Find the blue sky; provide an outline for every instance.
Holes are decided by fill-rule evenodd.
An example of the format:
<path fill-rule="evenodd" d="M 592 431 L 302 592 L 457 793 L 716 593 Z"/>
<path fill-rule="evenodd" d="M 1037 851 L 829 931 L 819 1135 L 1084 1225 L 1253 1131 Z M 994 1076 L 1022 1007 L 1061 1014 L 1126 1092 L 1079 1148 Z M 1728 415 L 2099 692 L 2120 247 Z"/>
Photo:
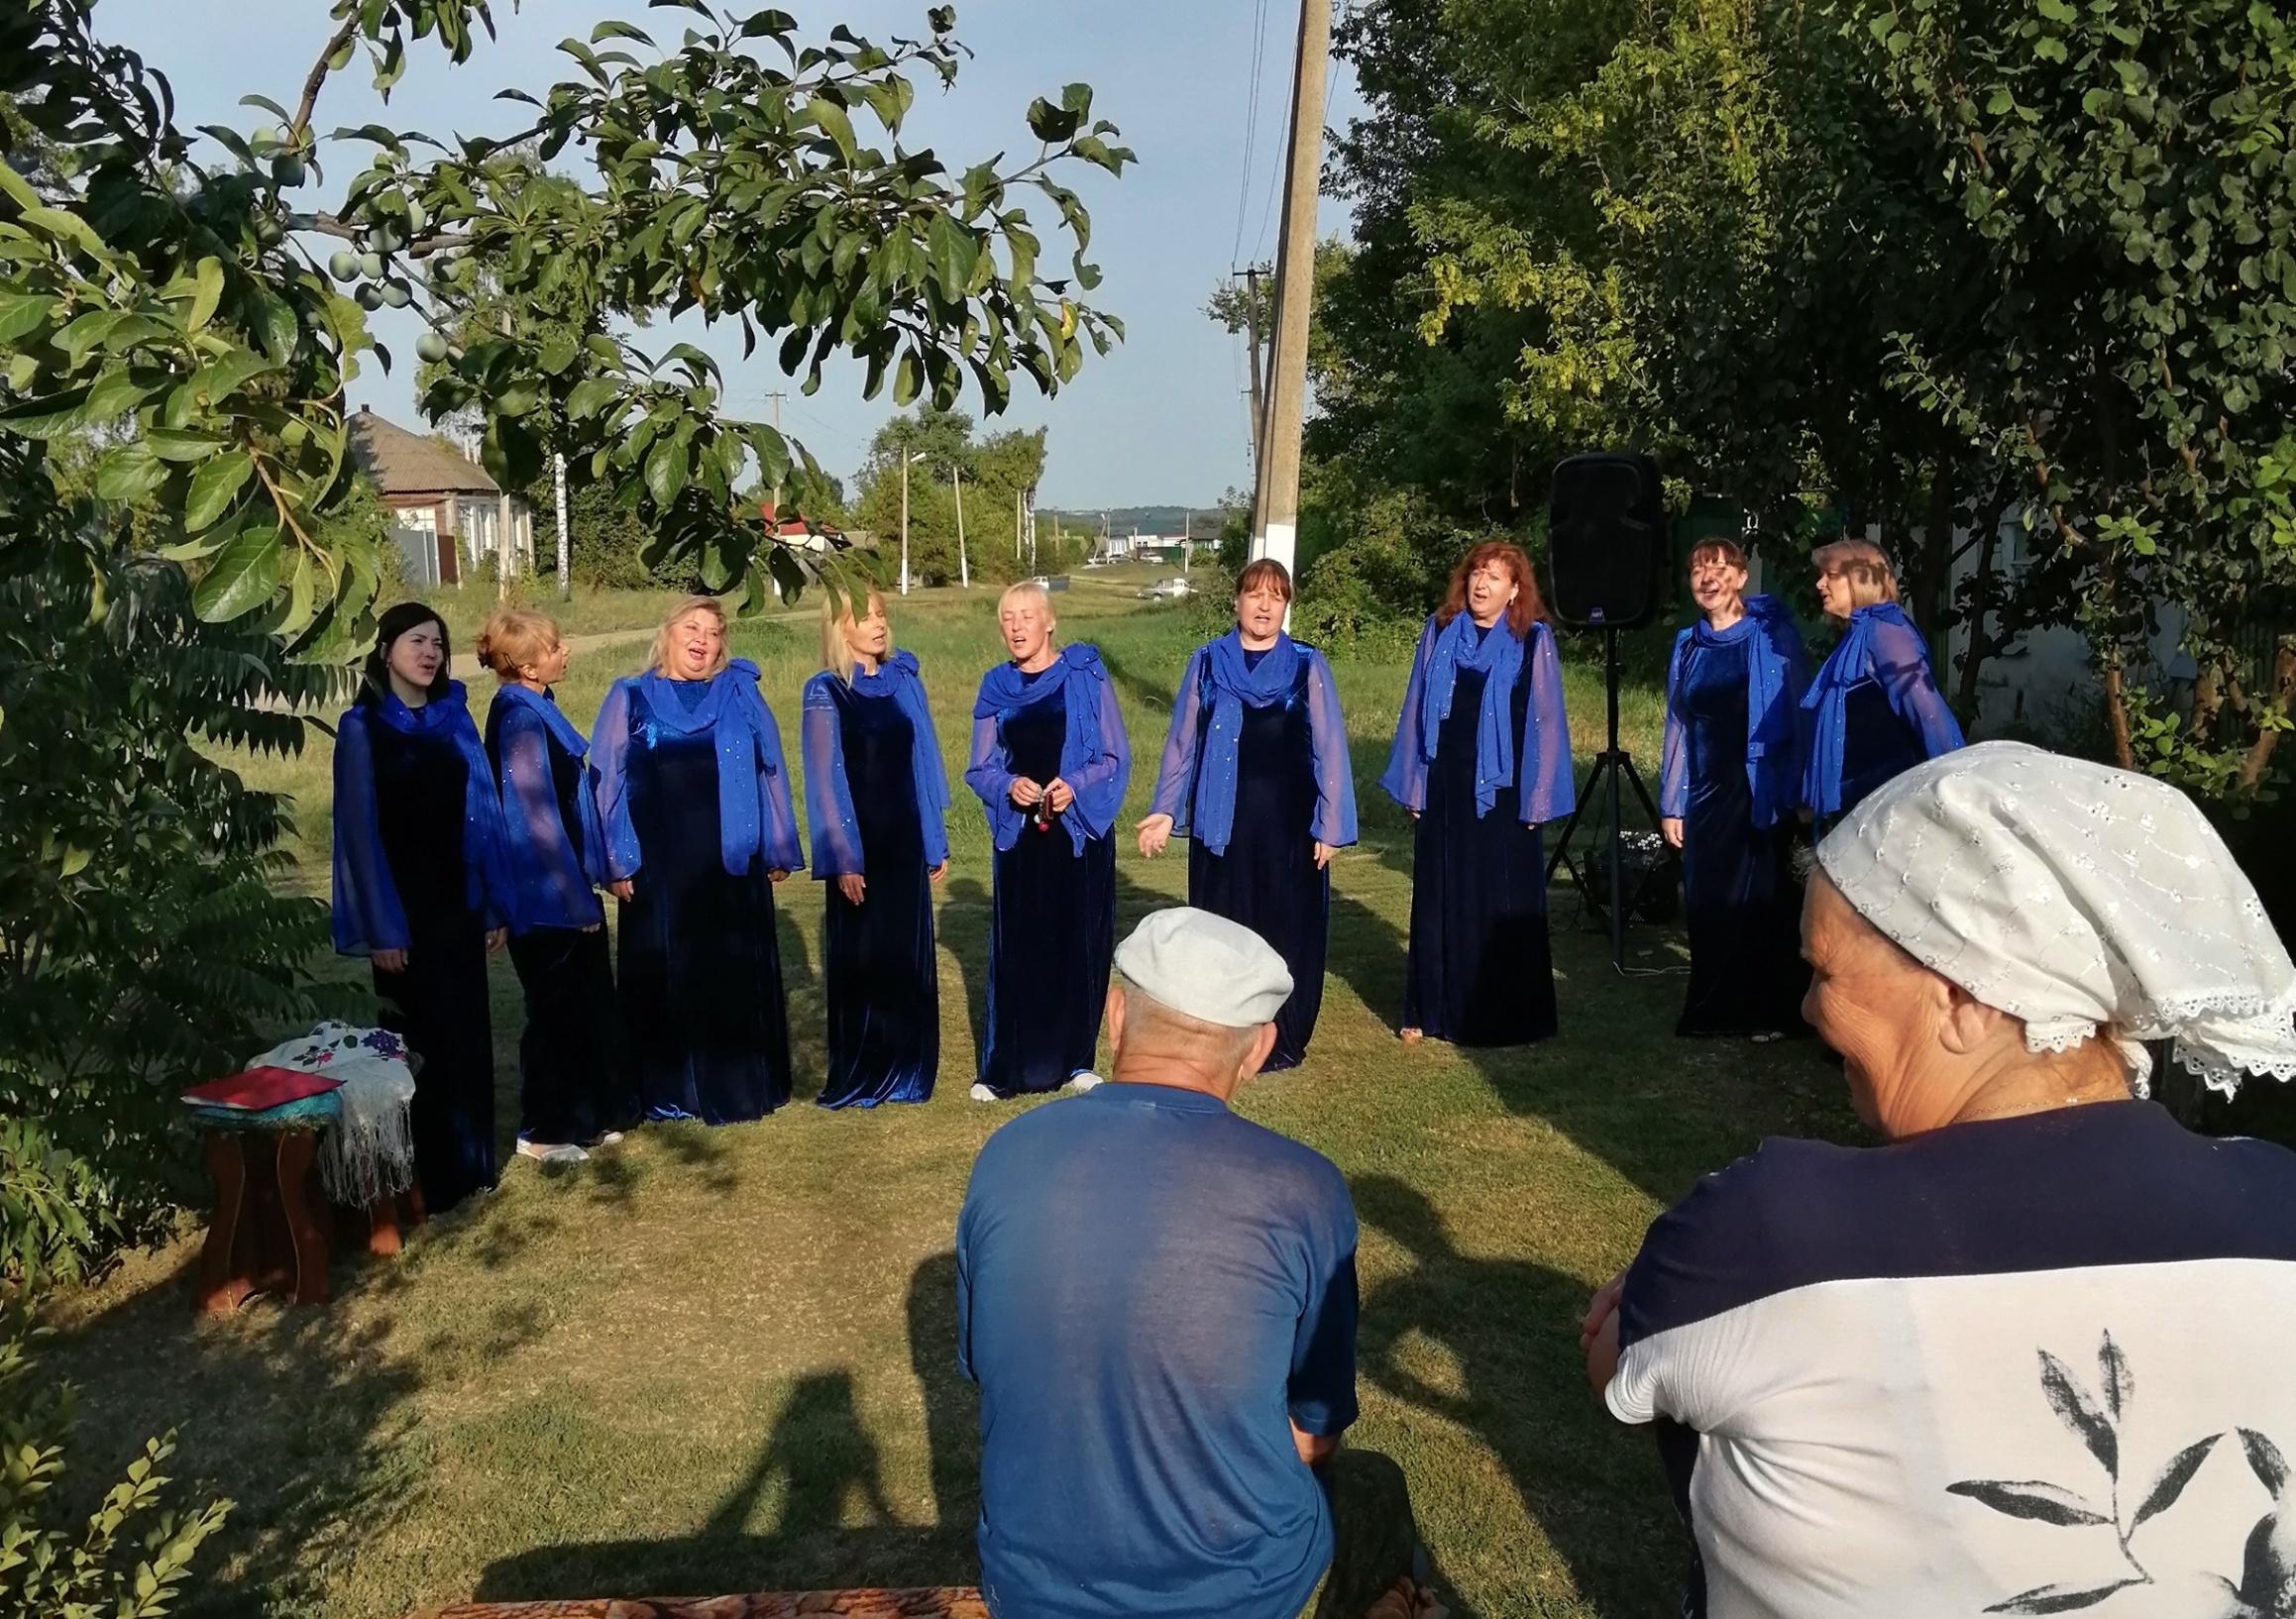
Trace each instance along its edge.
<path fill-rule="evenodd" d="M 1201 315 L 1202 304 L 1234 265 L 1274 256 L 1278 172 L 1298 18 L 1287 0 L 960 0 L 958 36 L 977 53 L 948 94 L 922 82 L 905 142 L 934 149 L 952 168 L 1033 146 L 1023 116 L 1030 99 L 1079 79 L 1095 86 L 1097 115 L 1115 121 L 1142 161 L 1120 181 L 1086 168 L 1077 184 L 1094 216 L 1094 256 L 1107 273 L 1096 301 L 1126 320 L 1130 340 L 1048 402 L 1024 381 L 1002 423 L 1051 427 L 1045 505 L 1208 504 L 1248 479 L 1244 350 Z M 184 125 L 226 122 L 245 129 L 267 116 L 236 103 L 252 91 L 290 105 L 329 25 L 323 0 L 106 0 L 95 13 L 104 38 L 136 49 L 171 79 Z M 574 69 L 554 46 L 612 15 L 674 40 L 680 14 L 647 11 L 642 0 L 494 0 L 500 39 L 458 70 L 427 41 L 385 109 L 372 90 L 363 59 L 328 85 L 315 123 L 323 130 L 378 121 L 434 134 L 510 132 L 522 108 L 491 99 L 505 84 L 539 92 Z M 782 423 L 831 471 L 850 477 L 891 403 L 861 399 L 858 367 L 835 368 L 811 399 L 782 378 L 767 343 L 744 365 L 737 331 L 694 325 L 685 335 L 722 360 L 732 408 L 766 418 L 766 392 L 786 387 Z M 838 0 L 834 6 L 780 0 L 816 40 L 840 20 L 867 36 L 922 33 L 926 0 Z M 412 426 L 412 317 L 383 310 L 376 327 L 398 361 L 391 375 L 373 367 L 353 386 L 353 398 Z M 1256 29 L 1266 29 L 1248 188 L 1244 164 Z M 1340 126 L 1358 106 L 1344 68 L 1337 75 L 1328 123 Z M 1326 203 L 1324 233 L 1345 230 L 1345 208 Z M 354 171 L 348 153 L 329 171 L 338 184 Z"/>

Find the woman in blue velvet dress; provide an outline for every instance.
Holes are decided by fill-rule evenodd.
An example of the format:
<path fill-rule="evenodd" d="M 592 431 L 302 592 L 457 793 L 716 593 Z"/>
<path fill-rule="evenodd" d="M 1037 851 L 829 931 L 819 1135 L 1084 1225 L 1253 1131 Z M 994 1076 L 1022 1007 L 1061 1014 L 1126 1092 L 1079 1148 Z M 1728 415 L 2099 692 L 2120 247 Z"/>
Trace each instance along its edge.
<path fill-rule="evenodd" d="M 383 1025 L 399 1033 L 419 1060 L 409 1119 L 423 1211 L 438 1215 L 496 1183 L 492 1052 L 486 956 L 505 942 L 500 809 L 491 769 L 461 684 L 447 677 L 451 658 L 446 624 L 421 603 L 400 603 L 383 612 L 358 700 L 339 719 L 334 760 L 332 920 L 337 951 L 370 956 Z"/>
<path fill-rule="evenodd" d="M 501 608 L 489 617 L 476 650 L 500 683 L 489 714 L 485 740 L 502 802 L 511 955 L 524 992 L 526 1020 L 519 1046 L 520 1112 L 517 1151 L 554 1167 L 583 1161 L 587 1146 L 611 1145 L 635 1119 L 635 1100 L 626 1083 L 603 912 L 597 890 L 604 885 L 604 838 L 587 763 L 588 743 L 554 702 L 551 688 L 564 678 L 570 654 L 554 620 L 528 608 Z"/>
<path fill-rule="evenodd" d="M 713 598 L 694 597 L 681 604 L 663 626 L 648 672 L 615 683 L 602 704 L 592 743 L 598 802 L 605 835 L 609 889 L 620 902 L 618 970 L 623 1020 L 646 1117 L 657 1120 L 697 1119 L 713 1125 L 760 1119 L 788 1101 L 792 1085 L 786 1009 L 772 888 L 804 864 L 777 722 L 761 696 L 755 664 L 726 656 L 724 611 Z"/>
<path fill-rule="evenodd" d="M 1818 594 L 1827 615 L 1845 624 L 1842 636 L 1813 679 L 1804 700 L 1808 736 L 1803 803 L 1820 835 L 1877 788 L 1913 766 L 1965 745 L 1959 726 L 1934 684 L 1925 643 L 1899 603 L 1894 570 L 1879 548 L 1865 541 L 1844 539 L 1814 552 Z"/>
<path fill-rule="evenodd" d="M 1402 1037 L 1407 1043 L 1428 1035 L 1467 1047 L 1525 1044 L 1554 1034 L 1557 1020 L 1547 914 L 1542 822 L 1569 814 L 1576 797 L 1558 655 L 1530 566 L 1519 546 L 1489 541 L 1473 548 L 1454 571 L 1444 606 L 1429 618 L 1417 648 L 1382 788 L 1415 817 L 1413 888 Z"/>
<path fill-rule="evenodd" d="M 995 847 L 986 1027 L 973 1099 L 988 1101 L 1090 1079 L 1114 948 L 1115 825 L 1130 774 L 1129 746 L 1115 693 L 1097 650 L 1087 645 L 1056 647 L 1050 597 L 1041 586 L 1026 582 L 1008 589 L 999 604 L 1000 626 L 1012 659 L 984 674 L 978 694 L 967 783 L 985 805 Z"/>
<path fill-rule="evenodd" d="M 1249 564 L 1236 580 L 1237 630 L 1198 649 L 1189 660 L 1177 694 L 1150 814 L 1137 826 L 1143 856 L 1159 854 L 1177 825 L 1190 833 L 1189 904 L 1250 927 L 1282 954 L 1295 987 L 1275 1020 L 1278 1036 L 1260 1071 L 1288 1070 L 1303 1059 L 1321 1008 L 1328 940 L 1331 854 L 1356 841 L 1356 810 L 1346 731 L 1330 668 L 1318 650 L 1292 642 L 1281 626 L 1292 593 L 1288 575 L 1279 562 L 1264 558 Z"/>
<path fill-rule="evenodd" d="M 1692 971 L 1677 1034 L 1746 1034 L 1769 1039 L 1803 1027 L 1799 1009 L 1810 976 L 1800 952 L 1801 890 L 1792 877 L 1801 782 L 1800 702 L 1807 678 L 1804 650 L 1790 611 L 1772 595 L 1745 596 L 1748 574 L 1744 552 L 1734 541 L 1714 540 L 1695 546 L 1689 560 L 1692 593 L 1704 616 L 1677 637 L 1670 662 L 1660 795 L 1663 833 L 1682 857 Z"/>
<path fill-rule="evenodd" d="M 819 1103 L 828 1108 L 929 1100 L 939 1053 L 939 1005 L 930 887 L 947 872 L 946 776 L 914 653 L 893 650 L 883 597 L 871 590 L 859 607 L 831 598 L 823 603 L 823 672 L 809 680 L 803 695 L 802 745 L 815 876 L 824 882 L 824 970 L 827 1023 L 827 1075 Z"/>

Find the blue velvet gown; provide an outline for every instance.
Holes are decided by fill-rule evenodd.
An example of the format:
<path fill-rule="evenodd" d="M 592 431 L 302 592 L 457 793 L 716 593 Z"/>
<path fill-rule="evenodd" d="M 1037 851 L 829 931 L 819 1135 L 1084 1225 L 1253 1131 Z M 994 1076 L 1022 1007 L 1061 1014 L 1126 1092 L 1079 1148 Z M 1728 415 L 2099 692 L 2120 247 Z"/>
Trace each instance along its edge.
<path fill-rule="evenodd" d="M 762 855 L 740 876 L 728 874 L 721 858 L 718 766 L 714 738 L 706 730 L 689 736 L 649 721 L 651 698 L 643 684 L 632 683 L 626 770 L 630 820 L 644 857 L 630 900 L 619 907 L 619 964 L 622 1009 L 646 1116 L 656 1120 L 698 1119 L 713 1125 L 756 1120 L 790 1100 L 792 1069 L 773 891 Z M 683 702 L 700 702 L 709 682 L 667 683 Z"/>
<path fill-rule="evenodd" d="M 1280 703 L 1243 706 L 1238 744 L 1235 819 L 1226 851 L 1215 854 L 1200 837 L 1190 840 L 1188 904 L 1249 926 L 1282 955 L 1295 987 L 1276 1017 L 1277 1039 L 1260 1071 L 1287 1070 L 1302 1061 L 1320 1014 L 1328 948 L 1330 876 L 1315 866 L 1310 828 L 1316 820 L 1318 789 L 1308 704 L 1309 663 L 1303 657 L 1292 695 Z M 1197 736 L 1198 772 L 1209 727 L 1199 727 Z M 1256 667 L 1263 654 L 1245 651 L 1247 666 Z"/>
<path fill-rule="evenodd" d="M 939 1052 L 939 1009 L 933 915 L 913 756 L 913 725 L 896 697 L 856 693 L 842 680 L 821 680 L 834 704 L 847 788 L 865 860 L 865 900 L 858 908 L 844 900 L 833 878 L 823 881 L 825 976 L 828 1031 L 826 1080 L 818 1102 L 827 1108 L 928 1101 L 932 1093 Z M 818 874 L 826 867 L 832 836 L 817 822 L 814 833 Z M 808 747 L 809 784 L 817 766 Z"/>
<path fill-rule="evenodd" d="M 587 1143 L 636 1123 L 638 1103 L 627 1079 L 627 1049 L 621 1033 L 608 939 L 600 910 L 601 926 L 513 925 L 508 951 L 524 993 L 526 1019 L 519 1042 L 520 1139 L 546 1144 Z M 585 760 L 507 700 L 498 696 L 489 712 L 485 741 L 504 795 L 506 814 L 549 818 L 542 837 L 511 844 L 505 857 L 513 887 L 522 892 L 548 890 L 550 873 L 519 873 L 517 848 L 560 850 L 578 874 L 601 859 L 602 851 L 586 848 Z M 523 780 L 521 766 L 541 764 L 540 780 Z"/>
<path fill-rule="evenodd" d="M 1926 647 L 1917 628 L 1895 601 L 1856 608 L 1836 645 L 1812 681 L 1803 703 L 1811 727 L 1803 794 L 1821 837 L 1866 797 L 1908 769 L 1965 745 L 1959 725 L 1936 688 Z"/>
<path fill-rule="evenodd" d="M 1559 1026 L 1549 935 L 1542 832 L 1520 820 L 1519 778 L 1501 785 L 1487 813 L 1476 815 L 1477 717 L 1486 676 L 1462 666 L 1427 774 L 1425 808 L 1415 827 L 1412 903 L 1403 1025 L 1458 1045 L 1476 1047 L 1518 1045 L 1553 1036 Z M 1532 671 L 1527 660 L 1512 694 L 1507 723 L 1520 736 L 1527 716 Z"/>
<path fill-rule="evenodd" d="M 470 908 L 464 841 L 469 767 L 453 738 L 442 734 L 402 732 L 384 723 L 367 724 L 381 846 L 408 928 L 407 967 L 401 974 L 374 973 L 381 1025 L 399 1033 L 419 1059 L 409 1120 L 424 1210 L 438 1215 L 496 1183 L 498 1171 L 494 1130 L 494 1077 L 486 956 L 487 918 Z"/>
<path fill-rule="evenodd" d="M 1919 732 L 1898 713 L 1881 682 L 1868 678 L 1850 687 L 1845 694 L 1841 809 L 1827 820 L 1828 826 L 1850 811 L 1865 797 L 1929 756 Z"/>
<path fill-rule="evenodd" d="M 1051 1091 L 1092 1067 L 1110 975 L 1114 944 L 1115 845 L 1113 835 L 1087 839 L 1079 855 L 1058 815 L 1044 831 L 1032 819 L 1012 848 L 995 854 L 986 1047 L 981 1054 L 980 1081 L 1001 1096 Z M 998 736 L 1012 774 L 1044 783 L 1060 775 L 1067 702 L 1077 690 L 1055 695 L 998 720 Z"/>
<path fill-rule="evenodd" d="M 1685 1035 L 1805 1031 L 1799 1010 L 1809 977 L 1799 950 L 1801 893 L 1791 874 L 1796 824 L 1789 819 L 1758 829 L 1748 769 L 1748 659 L 1758 625 L 1734 640 L 1694 639 L 1683 656 L 1674 705 L 1681 718 L 1687 791 L 1683 864 L 1692 974 L 1676 1032 Z"/>

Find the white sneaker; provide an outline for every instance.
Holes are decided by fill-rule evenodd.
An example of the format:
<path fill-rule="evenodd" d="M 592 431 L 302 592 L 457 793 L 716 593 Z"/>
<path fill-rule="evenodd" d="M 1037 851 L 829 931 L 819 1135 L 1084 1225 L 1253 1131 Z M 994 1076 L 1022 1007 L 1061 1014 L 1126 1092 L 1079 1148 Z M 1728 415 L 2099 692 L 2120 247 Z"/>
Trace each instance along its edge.
<path fill-rule="evenodd" d="M 625 1140 L 625 1133 L 620 1131 L 607 1131 L 590 1144 L 593 1150 L 617 1146 Z"/>
<path fill-rule="evenodd" d="M 521 1137 L 517 1143 L 517 1154 L 537 1160 L 545 1169 L 560 1169 L 586 1162 L 590 1154 L 582 1147 L 573 1143 L 555 1144 L 539 1143 Z"/>
<path fill-rule="evenodd" d="M 1088 1071 L 1081 1071 L 1071 1076 L 1062 1089 L 1080 1094 L 1089 1092 L 1104 1083 L 1102 1077 Z"/>
<path fill-rule="evenodd" d="M 970 1099 L 976 1102 L 991 1103 L 1002 1100 L 993 1090 L 984 1084 L 976 1082 L 970 1088 L 968 1094 Z"/>

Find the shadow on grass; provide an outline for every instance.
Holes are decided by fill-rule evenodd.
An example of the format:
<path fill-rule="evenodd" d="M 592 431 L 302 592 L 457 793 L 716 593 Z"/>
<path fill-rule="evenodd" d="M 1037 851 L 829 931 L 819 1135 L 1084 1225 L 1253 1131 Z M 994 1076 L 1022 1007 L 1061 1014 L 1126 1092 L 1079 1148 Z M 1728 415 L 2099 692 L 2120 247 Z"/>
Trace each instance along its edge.
<path fill-rule="evenodd" d="M 955 961 L 975 1054 L 985 1049 L 987 1037 L 987 964 L 993 917 L 990 890 L 978 876 L 953 876 L 945 880 L 946 900 L 937 913 L 938 943 Z M 994 859 L 993 851 L 982 865 L 987 870 Z"/>
<path fill-rule="evenodd" d="M 1372 1289 L 1362 1302 L 1360 1374 L 1390 1395 L 1474 1434 L 1499 1457 L 1532 1519 L 1540 1526 L 1593 1611 L 1620 1615 L 1668 1612 L 1680 1597 L 1679 1569 L 1653 1565 L 1647 1549 L 1681 1539 L 1654 1452 L 1610 1419 L 1586 1386 L 1576 1332 L 1587 1291 L 1580 1279 L 1519 1260 L 1478 1259 L 1460 1252 L 1433 1204 L 1419 1190 L 1392 1176 L 1369 1175 L 1351 1182 L 1359 1218 L 1404 1249 L 1410 1267 Z M 1459 1372 L 1444 1387 L 1414 1369 L 1414 1349 L 1422 1338 L 1446 1349 Z"/>
<path fill-rule="evenodd" d="M 977 1512 L 977 1428 L 973 1398 L 955 1366 L 954 1254 L 942 1251 L 922 1261 L 913 1274 L 907 1297 L 911 1360 L 924 1394 L 936 1521 L 929 1525 L 899 1524 L 883 1488 L 879 1452 L 857 1409 L 852 1374 L 847 1370 L 814 1371 L 795 1382 L 756 1459 L 693 1537 L 547 1546 L 500 1559 L 485 1568 L 475 1595 L 481 1601 L 537 1601 L 882 1586 L 971 1585 L 978 1581 L 972 1532 Z"/>

